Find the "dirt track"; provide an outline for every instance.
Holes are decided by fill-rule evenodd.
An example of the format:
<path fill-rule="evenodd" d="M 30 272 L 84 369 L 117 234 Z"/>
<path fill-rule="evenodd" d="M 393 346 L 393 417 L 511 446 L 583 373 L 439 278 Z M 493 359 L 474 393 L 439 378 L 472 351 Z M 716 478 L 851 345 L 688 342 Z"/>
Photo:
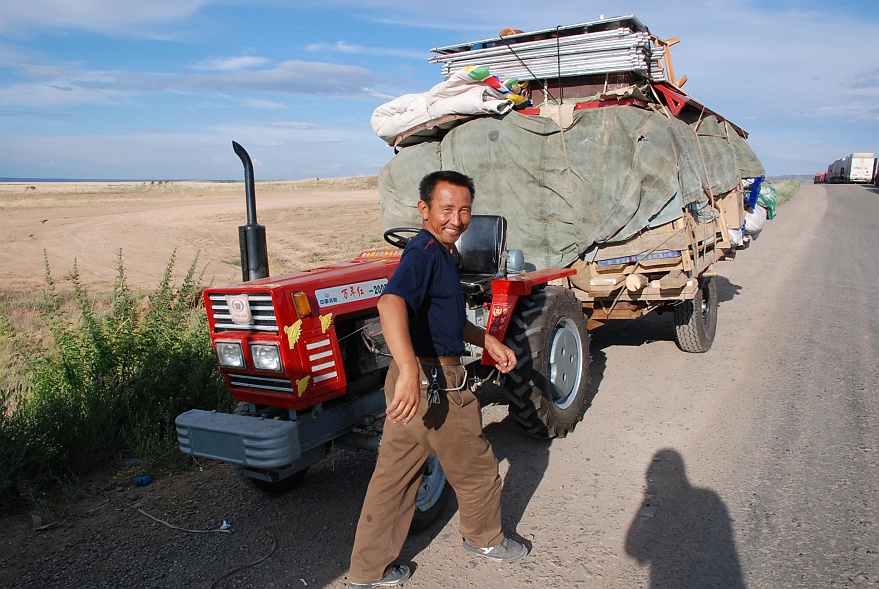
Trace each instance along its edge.
<path fill-rule="evenodd" d="M 590 385 L 595 401 L 573 435 L 551 442 L 528 439 L 508 421 L 501 396 L 483 394 L 485 430 L 497 453 L 504 478 L 504 523 L 535 546 L 530 557 L 508 566 L 475 560 L 462 552 L 454 510 L 427 531 L 411 537 L 403 553 L 419 566 L 406 588 L 613 587 L 759 587 L 876 586 L 879 582 L 879 453 L 876 301 L 865 296 L 876 250 L 857 247 L 876 235 L 879 204 L 867 188 L 806 186 L 767 226 L 762 237 L 734 261 L 719 265 L 720 320 L 714 347 L 705 355 L 684 354 L 674 346 L 670 315 L 616 323 L 592 332 Z M 11 587 L 208 587 L 227 572 L 269 555 L 264 561 L 216 582 L 216 587 L 343 587 L 355 523 L 374 459 L 369 454 L 340 452 L 312 468 L 302 488 L 282 497 L 261 495 L 241 485 L 226 467 L 206 465 L 205 470 L 156 480 L 148 488 L 131 486 L 136 467 L 119 483 L 77 508 L 76 515 L 43 531 L 32 531 L 30 517 L 7 519 L 0 551 L 0 584 Z M 106 246 L 95 281 L 111 280 L 116 246 L 133 247 L 138 284 L 149 287 L 166 262 L 170 244 L 190 231 L 214 245 L 181 243 L 181 253 L 200 246 L 212 266 L 236 255 L 235 227 L 243 222 L 239 195 L 180 203 L 165 198 L 154 214 L 148 204 L 107 204 L 100 234 Z M 36 269 L 17 265 L 17 273 L 39 273 L 40 257 L 29 250 L 47 247 L 61 262 L 76 251 L 82 273 L 92 245 L 85 211 L 26 209 L 21 224 L 3 210 L 3 254 L 15 251 L 35 261 Z M 337 235 L 338 219 L 315 222 L 321 215 L 288 213 L 303 197 L 263 198 L 271 250 L 302 257 L 309 249 L 274 244 L 317 241 L 312 232 Z M 357 209 L 366 223 L 355 231 L 379 233 L 375 192 L 316 196 L 321 207 L 332 200 L 340 213 Z M 172 529 L 147 517 L 140 509 L 178 527 L 214 530 L 227 520 L 234 532 L 197 534 Z M 74 234 L 58 247 L 41 228 L 54 220 Z M 844 292 L 845 316 L 826 311 L 833 293 Z M 830 242 L 846 249 L 843 258 L 817 255 Z M 32 228 L 7 241 L 6 228 L 28 224 Z M 156 230 L 168 216 L 175 219 L 170 236 Z M 282 230 L 268 220 L 273 214 L 287 223 Z M 211 237 L 221 225 L 229 237 Z"/>

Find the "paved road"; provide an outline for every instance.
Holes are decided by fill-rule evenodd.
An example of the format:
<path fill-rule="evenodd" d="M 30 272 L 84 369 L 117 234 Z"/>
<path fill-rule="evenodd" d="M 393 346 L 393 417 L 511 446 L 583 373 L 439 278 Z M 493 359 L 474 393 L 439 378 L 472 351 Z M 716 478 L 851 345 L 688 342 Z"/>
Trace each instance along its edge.
<path fill-rule="evenodd" d="M 879 307 L 877 269 L 879 265 L 879 191 L 860 186 L 803 186 L 794 201 L 781 208 L 778 219 L 769 222 L 762 237 L 732 263 L 719 265 L 722 304 L 718 339 L 712 351 L 693 361 L 705 377 L 691 383 L 690 393 L 704 392 L 716 400 L 712 408 L 679 394 L 672 395 L 686 417 L 698 409 L 702 414 L 690 432 L 665 434 L 670 446 L 657 450 L 648 468 L 650 502 L 657 512 L 632 518 L 625 545 L 628 553 L 649 568 L 649 582 L 638 577 L 630 562 L 623 560 L 600 586 L 701 587 L 879 587 Z M 673 414 L 657 407 L 657 415 L 668 420 Z M 607 334 L 609 347 L 618 334 Z"/>
<path fill-rule="evenodd" d="M 879 586 L 879 307 L 877 270 L 879 266 L 879 192 L 860 186 L 805 186 L 795 201 L 781 209 L 790 218 L 755 244 L 755 264 L 765 265 L 767 272 L 756 279 L 756 266 L 735 263 L 728 274 L 731 282 L 741 282 L 748 289 L 747 306 L 736 314 L 748 341 L 742 356 L 746 367 L 740 397 L 729 404 L 730 421 L 748 426 L 726 432 L 723 418 L 717 422 L 719 436 L 705 441 L 724 454 L 727 471 L 720 476 L 729 491 L 728 504 L 736 517 L 734 527 L 742 567 L 749 587 L 852 587 Z M 755 287 L 755 283 L 765 284 L 765 299 Z M 804 247 L 785 247 L 798 239 Z"/>
<path fill-rule="evenodd" d="M 719 326 L 715 344 L 707 354 L 684 354 L 674 346 L 670 315 L 618 322 L 592 332 L 591 386 L 596 399 L 574 434 L 546 445 L 522 438 L 506 428 L 497 407 L 486 407 L 487 432 L 505 468 L 505 521 L 534 543 L 534 553 L 523 565 L 453 574 L 435 570 L 457 559 L 455 549 L 435 540 L 415 557 L 422 565 L 412 587 L 444 586 L 464 580 L 478 586 L 609 587 L 747 587 L 751 588 L 879 586 L 879 308 L 875 270 L 879 264 L 879 193 L 864 186 L 807 186 L 768 223 L 763 235 L 732 262 L 718 264 L 720 297 Z M 454 520 L 439 537 L 454 537 Z"/>

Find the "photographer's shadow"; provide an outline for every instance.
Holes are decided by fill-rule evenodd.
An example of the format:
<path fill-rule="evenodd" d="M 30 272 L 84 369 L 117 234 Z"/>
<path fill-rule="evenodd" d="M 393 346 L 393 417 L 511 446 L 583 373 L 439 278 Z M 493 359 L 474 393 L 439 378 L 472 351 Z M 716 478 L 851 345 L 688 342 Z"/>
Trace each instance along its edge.
<path fill-rule="evenodd" d="M 507 461 L 508 465 L 504 478 L 502 498 L 502 516 L 505 531 L 520 541 L 525 540 L 517 533 L 517 528 L 548 467 L 550 449 L 553 439 L 537 439 L 528 435 L 517 426 L 514 419 L 508 415 L 504 420 L 487 425 L 483 433 L 492 445 L 498 462 Z"/>
<path fill-rule="evenodd" d="M 683 459 L 675 449 L 664 449 L 655 454 L 646 474 L 647 487 L 642 505 L 633 519 L 627 534 L 625 545 L 626 552 L 640 563 L 650 565 L 650 588 L 670 587 L 689 588 L 723 587 L 729 589 L 744 589 L 745 586 L 735 545 L 730 518 L 726 506 L 717 494 L 709 489 L 692 487 L 686 477 Z"/>

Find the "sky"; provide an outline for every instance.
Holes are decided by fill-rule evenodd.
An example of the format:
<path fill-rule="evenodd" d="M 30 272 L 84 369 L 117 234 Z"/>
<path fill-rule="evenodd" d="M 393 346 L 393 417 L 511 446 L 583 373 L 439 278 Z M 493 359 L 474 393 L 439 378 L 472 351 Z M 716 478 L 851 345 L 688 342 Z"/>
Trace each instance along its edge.
<path fill-rule="evenodd" d="M 432 4 L 405 0 L 149 0 L 0 0 L 0 177 L 159 180 L 242 180 L 244 171 L 230 144 L 233 140 L 245 146 L 253 159 L 256 180 L 284 180 L 376 174 L 393 156 L 393 150 L 373 133 L 368 122 L 375 107 L 403 94 L 423 92 L 442 80 L 441 65 L 428 63 L 432 48 L 496 37 L 503 28 L 536 30 L 634 14 L 658 37 L 681 39 L 672 49 L 675 74 L 688 76 L 684 91 L 744 129 L 768 176 L 821 173 L 832 161 L 854 152 L 879 152 L 879 5 L 873 0 L 712 0 L 693 2 L 555 0 L 551 2 L 452 0 Z"/>

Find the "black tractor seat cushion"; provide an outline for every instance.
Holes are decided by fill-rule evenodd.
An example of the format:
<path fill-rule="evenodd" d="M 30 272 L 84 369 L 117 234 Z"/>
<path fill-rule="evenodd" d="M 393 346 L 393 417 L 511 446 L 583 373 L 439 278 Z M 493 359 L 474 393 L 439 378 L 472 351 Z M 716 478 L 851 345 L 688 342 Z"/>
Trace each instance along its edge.
<path fill-rule="evenodd" d="M 506 229 L 507 222 L 504 217 L 496 215 L 472 215 L 469 227 L 458 240 L 456 245 L 459 256 L 459 270 L 462 286 L 466 294 L 472 294 L 484 291 L 488 288 L 492 279 L 499 277 L 503 270 L 504 265 Z"/>

